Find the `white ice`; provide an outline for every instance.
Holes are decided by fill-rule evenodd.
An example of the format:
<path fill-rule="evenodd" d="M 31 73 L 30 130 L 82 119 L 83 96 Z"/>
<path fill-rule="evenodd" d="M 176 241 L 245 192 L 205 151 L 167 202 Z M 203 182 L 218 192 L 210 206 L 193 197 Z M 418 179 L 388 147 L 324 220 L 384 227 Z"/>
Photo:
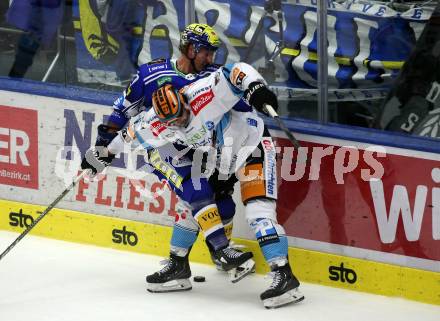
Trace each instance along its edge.
<path fill-rule="evenodd" d="M 156 271 L 159 267 L 160 257 L 139 254 L 30 236 L 26 236 L 13 250 L 0 261 L 0 321 L 61 321 L 65 320 L 80 321 L 135 321 L 139 320 L 164 321 L 196 321 L 200 320 L 221 321 L 257 321 L 261 320 L 298 321 L 440 321 L 440 306 L 419 303 L 402 299 L 362 293 L 305 283 L 300 286 L 307 299 L 299 304 L 287 306 L 274 310 L 265 310 L 259 299 L 259 295 L 271 282 L 260 275 L 252 275 L 236 284 L 230 283 L 224 274 L 215 270 L 213 266 L 192 263 L 192 274 L 206 276 L 206 283 L 193 283 L 193 290 L 184 292 L 155 294 L 145 291 L 145 275 Z M 0 231 L 0 248 L 1 252 L 16 238 L 18 234 Z"/>

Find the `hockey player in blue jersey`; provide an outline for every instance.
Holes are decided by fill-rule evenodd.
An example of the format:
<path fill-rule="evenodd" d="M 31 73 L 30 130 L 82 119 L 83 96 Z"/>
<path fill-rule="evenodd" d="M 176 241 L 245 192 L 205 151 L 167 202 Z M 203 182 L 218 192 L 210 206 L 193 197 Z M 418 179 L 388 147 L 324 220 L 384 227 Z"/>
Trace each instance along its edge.
<path fill-rule="evenodd" d="M 152 106 L 152 96 L 154 91 L 164 84 L 171 84 L 176 88 L 180 88 L 217 70 L 219 66 L 213 65 L 214 55 L 220 45 L 220 41 L 213 28 L 205 24 L 194 23 L 189 25 L 182 31 L 179 48 L 181 54 L 178 59 L 158 59 L 140 66 L 137 73 L 122 95 L 115 101 L 112 113 L 106 123 L 98 126 L 98 135 L 95 146 L 107 146 L 116 135 L 116 132 L 125 126 L 131 117 L 135 116 Z M 232 197 L 234 181 L 218 181 L 211 178 L 210 183 L 214 190 L 216 202 L 229 240 L 232 232 L 232 219 L 235 213 L 235 204 Z M 183 253 L 181 249 L 186 249 L 187 240 L 185 238 L 187 228 L 183 219 L 174 224 L 171 245 L 171 260 L 178 260 L 183 256 L 189 256 L 189 251 Z M 230 275 L 233 282 L 237 281 L 245 275 L 245 271 L 233 269 Z M 247 110 L 251 107 L 241 100 L 234 108 L 241 110 Z M 212 247 L 207 243 L 214 261 L 218 269 L 222 269 L 220 262 L 214 257 Z M 231 249 L 233 255 L 243 255 L 247 257 L 249 253 L 244 253 L 237 249 Z M 91 167 L 84 159 L 82 163 L 83 170 Z"/>

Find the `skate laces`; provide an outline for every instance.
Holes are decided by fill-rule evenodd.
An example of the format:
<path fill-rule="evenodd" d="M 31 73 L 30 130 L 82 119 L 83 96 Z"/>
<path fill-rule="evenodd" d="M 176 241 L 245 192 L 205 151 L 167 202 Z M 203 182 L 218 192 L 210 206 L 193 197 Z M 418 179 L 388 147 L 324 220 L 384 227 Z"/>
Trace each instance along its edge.
<path fill-rule="evenodd" d="M 224 249 L 223 252 L 227 257 L 235 259 L 236 258 L 237 258 L 243 254 L 244 253 L 240 251 L 230 247 L 228 247 Z"/>
<path fill-rule="evenodd" d="M 172 258 L 168 258 L 166 259 L 162 260 L 161 259 L 160 264 L 163 265 L 165 266 L 157 273 L 161 274 L 168 273 L 166 272 L 170 271 L 174 263 L 174 259 Z"/>
<path fill-rule="evenodd" d="M 272 283 L 269 287 L 270 289 L 274 289 L 277 288 L 282 281 L 282 274 L 278 271 L 272 271 L 268 273 L 265 278 L 272 278 Z"/>

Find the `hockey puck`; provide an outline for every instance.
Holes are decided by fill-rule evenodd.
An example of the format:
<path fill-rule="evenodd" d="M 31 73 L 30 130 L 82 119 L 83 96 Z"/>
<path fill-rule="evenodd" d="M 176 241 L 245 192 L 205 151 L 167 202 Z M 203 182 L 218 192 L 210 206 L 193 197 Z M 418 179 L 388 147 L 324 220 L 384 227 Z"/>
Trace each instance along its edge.
<path fill-rule="evenodd" d="M 193 278 L 194 282 L 205 282 L 206 280 L 207 279 L 203 276 L 194 276 Z"/>

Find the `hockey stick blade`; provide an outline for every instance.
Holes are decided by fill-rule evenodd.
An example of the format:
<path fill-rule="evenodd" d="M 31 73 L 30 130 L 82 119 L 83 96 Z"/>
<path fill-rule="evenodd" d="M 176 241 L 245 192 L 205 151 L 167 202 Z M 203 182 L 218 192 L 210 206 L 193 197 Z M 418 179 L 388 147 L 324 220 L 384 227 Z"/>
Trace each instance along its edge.
<path fill-rule="evenodd" d="M 5 257 L 14 246 L 19 242 L 36 226 L 38 222 L 42 220 L 45 215 L 63 199 L 65 195 L 67 195 L 69 191 L 73 189 L 74 185 L 75 187 L 79 181 L 89 173 L 89 170 L 84 170 L 80 175 L 76 177 L 73 181 L 55 200 L 34 220 L 32 224 L 17 237 L 0 255 L 0 261 Z"/>

